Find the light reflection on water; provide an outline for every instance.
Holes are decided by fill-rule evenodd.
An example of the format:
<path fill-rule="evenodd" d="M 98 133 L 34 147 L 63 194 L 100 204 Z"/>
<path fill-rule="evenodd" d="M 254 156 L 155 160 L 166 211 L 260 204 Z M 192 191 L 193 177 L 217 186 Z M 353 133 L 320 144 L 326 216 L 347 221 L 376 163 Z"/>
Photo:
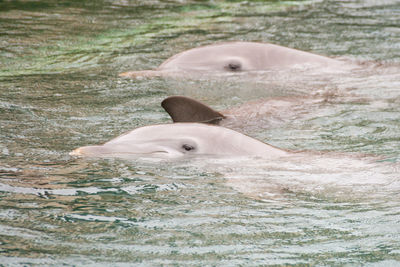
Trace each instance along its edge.
<path fill-rule="evenodd" d="M 28 2 L 5 2 L 0 4 L 0 29 L 6 34 L 0 37 L 0 104 L 1 132 L 0 153 L 0 240 L 3 263 L 41 265 L 128 265 L 133 262 L 144 265 L 216 265 L 306 264 L 335 265 L 396 265 L 400 260 L 398 196 L 399 190 L 398 174 L 400 120 L 399 105 L 399 48 L 398 21 L 400 6 L 396 1 L 338 1 L 292 2 L 296 7 L 283 8 L 279 3 L 249 2 L 201 4 L 189 1 L 182 3 L 155 1 L 143 3 L 124 1 L 112 2 Z M 286 162 L 249 160 L 232 160 L 157 162 L 129 161 L 115 159 L 89 160 L 71 158 L 67 153 L 78 146 L 102 143 L 126 131 L 143 125 L 170 122 L 158 103 L 170 94 L 183 94 L 201 99 L 221 111 L 260 98 L 310 95 L 326 99 L 318 104 L 285 111 L 285 117 L 277 113 L 263 126 L 241 129 L 246 133 L 279 147 L 297 150 L 336 152 L 319 155 L 307 152 Z M 349 75 L 331 74 L 327 76 L 271 74 L 251 82 L 233 77 L 220 80 L 151 79 L 134 81 L 117 78 L 119 72 L 154 68 L 171 55 L 192 47 L 227 40 L 265 41 L 363 63 Z"/>

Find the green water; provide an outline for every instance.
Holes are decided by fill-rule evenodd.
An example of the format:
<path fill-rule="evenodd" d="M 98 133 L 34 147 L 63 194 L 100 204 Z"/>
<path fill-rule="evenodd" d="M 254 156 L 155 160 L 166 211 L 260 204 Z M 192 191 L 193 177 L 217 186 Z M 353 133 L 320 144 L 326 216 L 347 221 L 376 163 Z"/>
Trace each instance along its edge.
<path fill-rule="evenodd" d="M 333 266 L 398 266 L 400 262 L 400 181 L 398 164 L 400 157 L 400 5 L 398 1 L 124 1 L 0 1 L 0 264 L 7 266 L 170 266 L 255 266 L 259 265 L 290 266 L 318 265 Z M 206 162 L 191 160 L 168 162 L 149 162 L 112 159 L 77 159 L 67 154 L 78 146 L 102 143 L 138 126 L 171 122 L 160 106 L 161 99 L 173 94 L 181 94 L 198 98 L 221 110 L 256 99 L 279 96 L 330 95 L 329 99 L 314 106 L 301 106 L 290 116 L 273 118 L 242 129 L 245 133 L 281 148 L 321 152 L 287 162 Z M 330 56 L 358 64 L 360 68 L 349 74 L 337 74 L 293 80 L 283 74 L 270 80 L 212 79 L 193 80 L 164 78 L 133 80 L 118 78 L 120 72 L 155 68 L 170 56 L 193 47 L 229 40 L 268 42 Z"/>

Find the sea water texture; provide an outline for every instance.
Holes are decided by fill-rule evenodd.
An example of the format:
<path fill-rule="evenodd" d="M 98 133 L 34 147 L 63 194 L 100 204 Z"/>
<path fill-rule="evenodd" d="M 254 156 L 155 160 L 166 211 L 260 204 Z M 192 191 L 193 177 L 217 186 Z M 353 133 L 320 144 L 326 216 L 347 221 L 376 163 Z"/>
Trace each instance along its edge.
<path fill-rule="evenodd" d="M 398 266 L 400 262 L 399 162 L 400 156 L 400 3 L 396 0 L 298 1 L 0 1 L 0 222 L 0 259 L 3 266 L 326 266 Z M 299 152 L 285 160 L 275 159 L 268 161 L 257 158 L 199 158 L 170 161 L 111 159 L 88 159 L 72 157 L 68 153 L 77 147 L 103 143 L 129 130 L 151 124 L 172 123 L 159 103 L 169 95 L 184 95 L 195 98 L 219 110 L 235 110 L 250 116 L 236 130 L 280 148 Z M 117 74 L 132 70 L 154 69 L 172 55 L 194 47 L 228 41 L 247 41 L 268 42 L 335 58 L 356 66 L 352 71 L 314 72 L 302 68 L 289 71 L 193 78 L 122 79 Z M 275 101 L 264 117 L 254 112 L 254 104 L 264 100 Z"/>

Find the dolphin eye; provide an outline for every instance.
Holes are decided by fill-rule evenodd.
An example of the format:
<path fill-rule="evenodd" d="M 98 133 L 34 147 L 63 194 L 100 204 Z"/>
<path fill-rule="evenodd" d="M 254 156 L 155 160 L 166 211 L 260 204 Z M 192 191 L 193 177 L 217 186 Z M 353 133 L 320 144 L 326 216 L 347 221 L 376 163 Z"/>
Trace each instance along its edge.
<path fill-rule="evenodd" d="M 185 151 L 191 151 L 195 149 L 195 147 L 191 145 L 187 144 L 183 144 L 182 147 Z"/>
<path fill-rule="evenodd" d="M 227 70 L 235 72 L 236 71 L 240 71 L 242 67 L 240 62 L 231 62 L 229 63 L 225 66 L 225 70 L 226 68 Z"/>

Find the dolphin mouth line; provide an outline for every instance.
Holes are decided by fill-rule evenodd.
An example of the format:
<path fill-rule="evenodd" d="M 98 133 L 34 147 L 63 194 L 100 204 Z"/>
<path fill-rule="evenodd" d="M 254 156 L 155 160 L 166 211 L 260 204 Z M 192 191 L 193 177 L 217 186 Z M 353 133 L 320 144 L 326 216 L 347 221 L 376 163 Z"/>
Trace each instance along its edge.
<path fill-rule="evenodd" d="M 103 152 L 104 155 L 133 155 L 131 154 L 138 155 L 149 155 L 157 153 L 162 154 L 169 154 L 169 152 L 160 150 L 159 151 L 143 152 L 135 153 L 137 152 Z M 84 153 L 82 153 L 79 148 L 70 152 L 69 155 L 74 156 L 82 156 L 86 154 Z"/>
<path fill-rule="evenodd" d="M 118 155 L 119 154 L 127 154 L 144 155 L 154 154 L 157 153 L 167 154 L 170 152 L 162 151 L 152 151 L 150 152 L 137 152 L 139 153 L 133 152 L 118 152 L 104 153 L 107 154 L 112 154 L 110 155 L 114 154 Z"/>

